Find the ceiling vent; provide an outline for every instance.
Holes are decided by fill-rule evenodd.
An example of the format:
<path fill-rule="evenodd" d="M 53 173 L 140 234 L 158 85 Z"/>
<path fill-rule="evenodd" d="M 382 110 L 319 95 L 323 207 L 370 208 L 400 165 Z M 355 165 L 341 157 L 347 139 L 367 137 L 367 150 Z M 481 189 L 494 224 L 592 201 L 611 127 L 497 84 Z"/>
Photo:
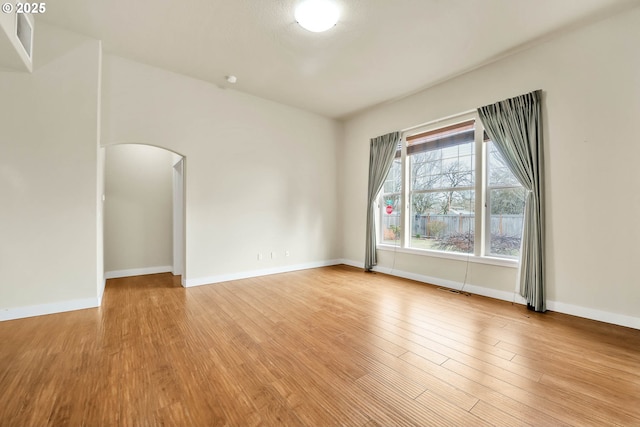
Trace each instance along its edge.
<path fill-rule="evenodd" d="M 16 35 L 29 59 L 32 60 L 33 34 L 33 26 L 29 20 L 26 14 L 16 13 Z"/>

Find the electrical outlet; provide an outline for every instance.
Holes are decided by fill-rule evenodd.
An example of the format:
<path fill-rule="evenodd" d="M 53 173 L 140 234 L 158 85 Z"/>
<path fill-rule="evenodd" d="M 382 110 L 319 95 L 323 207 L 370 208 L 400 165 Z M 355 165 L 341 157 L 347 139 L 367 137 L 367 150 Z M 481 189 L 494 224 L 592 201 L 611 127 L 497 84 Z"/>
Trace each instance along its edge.
<path fill-rule="evenodd" d="M 290 252 L 288 251 L 289 250 L 285 251 L 285 256 L 288 257 L 290 256 Z"/>
<path fill-rule="evenodd" d="M 258 253 L 257 256 L 257 260 L 260 260 L 258 261 L 262 260 L 263 256 L 262 253 Z"/>

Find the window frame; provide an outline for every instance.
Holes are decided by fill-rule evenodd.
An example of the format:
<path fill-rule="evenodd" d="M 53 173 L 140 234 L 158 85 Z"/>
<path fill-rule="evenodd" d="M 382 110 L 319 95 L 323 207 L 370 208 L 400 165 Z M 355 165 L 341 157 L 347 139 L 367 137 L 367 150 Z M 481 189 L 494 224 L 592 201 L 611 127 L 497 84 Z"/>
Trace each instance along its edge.
<path fill-rule="evenodd" d="M 490 254 L 490 223 L 491 219 L 489 202 L 488 147 L 484 140 L 484 127 L 476 111 L 471 111 L 407 129 L 401 132 L 401 186 L 400 195 L 402 210 L 400 220 L 401 231 L 399 245 L 384 243 L 382 225 L 382 207 L 378 206 L 378 222 L 380 226 L 377 232 L 379 237 L 377 246 L 378 250 L 389 251 L 440 258 L 468 261 L 476 263 L 496 265 L 517 268 L 519 264 L 519 258 Z M 473 252 L 468 253 L 416 248 L 410 246 L 411 240 L 411 209 L 410 205 L 412 195 L 425 192 L 442 192 L 448 189 L 420 190 L 411 190 L 410 185 L 410 172 L 407 138 L 420 134 L 434 131 L 464 123 L 471 120 L 475 121 L 474 144 L 474 182 L 471 186 L 453 187 L 457 191 L 471 190 L 475 192 L 474 217 L 475 236 Z M 379 204 L 382 197 L 383 189 L 377 198 Z"/>
<path fill-rule="evenodd" d="M 491 220 L 492 216 L 491 212 L 492 208 L 491 203 L 491 190 L 500 190 L 521 189 L 526 192 L 525 188 L 520 184 L 513 184 L 491 185 L 489 181 L 490 179 L 490 165 L 489 167 L 490 149 L 488 143 L 496 144 L 490 140 L 483 144 L 483 149 L 485 152 L 483 155 L 486 161 L 486 165 L 483 176 L 486 182 L 484 195 L 486 199 L 485 204 L 485 211 L 484 225 L 486 230 L 489 230 L 483 236 L 485 251 L 488 257 L 493 257 L 503 259 L 510 259 L 518 262 L 519 257 L 517 256 L 499 255 L 491 253 Z M 522 237 L 522 229 L 521 231 L 521 239 Z M 523 250 L 521 246 L 520 251 Z"/>
<path fill-rule="evenodd" d="M 401 231 L 400 238 L 397 240 L 401 245 L 385 243 L 383 224 L 383 211 L 385 204 L 380 202 L 387 197 L 394 197 L 399 196 L 399 205 L 401 209 L 400 226 L 403 231 L 403 217 L 404 213 L 402 208 L 404 205 L 403 182 L 404 164 L 401 154 L 400 159 L 400 166 L 401 184 L 399 192 L 386 193 L 384 187 L 387 179 L 383 182 L 383 186 L 376 199 L 376 220 L 377 230 L 376 228 L 378 246 L 392 247 L 396 248 L 402 246 L 403 236 L 402 238 L 403 232 Z M 397 160 L 394 156 L 394 162 Z"/>

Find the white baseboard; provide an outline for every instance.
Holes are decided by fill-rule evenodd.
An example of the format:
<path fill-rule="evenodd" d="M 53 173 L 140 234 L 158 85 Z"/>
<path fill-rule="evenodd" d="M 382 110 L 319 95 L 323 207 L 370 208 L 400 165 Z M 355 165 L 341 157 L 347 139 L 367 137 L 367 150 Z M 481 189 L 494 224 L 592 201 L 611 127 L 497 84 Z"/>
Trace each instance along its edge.
<path fill-rule="evenodd" d="M 584 318 L 637 329 L 640 329 L 640 318 L 609 312 L 553 301 L 547 300 L 546 305 L 548 310 Z M 459 290 L 463 287 L 463 283 L 404 271 L 375 266 L 372 270 L 379 272 L 435 285 Z M 464 284 L 464 291 L 474 294 L 521 304 L 526 304 L 526 300 L 520 295 L 514 292 L 508 292 L 470 284 Z M 343 264 L 364 269 L 364 263 L 351 260 L 343 259 Z"/>
<path fill-rule="evenodd" d="M 364 269 L 364 263 L 351 260 L 347 259 L 342 259 L 341 262 L 342 264 L 358 268 Z"/>
<path fill-rule="evenodd" d="M 85 299 L 80 299 L 44 304 L 20 307 L 12 308 L 6 308 L 0 309 L 0 321 L 4 321 L 51 314 L 99 307 L 100 305 L 98 298 L 87 298 Z"/>
<path fill-rule="evenodd" d="M 172 272 L 173 268 L 172 266 L 156 266 L 154 267 L 150 267 L 140 268 L 121 270 L 117 270 L 105 272 L 105 279 L 110 279 L 143 275 L 161 273 Z"/>
<path fill-rule="evenodd" d="M 467 283 L 465 284 L 455 281 L 394 269 L 376 266 L 373 271 L 413 280 L 438 286 L 445 287 L 450 289 L 463 290 L 472 294 L 523 304 L 526 302 L 520 295 L 513 292 L 504 291 L 488 288 Z M 364 269 L 364 264 L 349 260 L 342 260 L 344 264 Z"/>
<path fill-rule="evenodd" d="M 364 269 L 364 263 L 346 259 L 337 259 L 258 270 L 192 279 L 186 279 L 182 275 L 182 286 L 190 287 L 282 273 L 342 264 Z M 4 321 L 70 311 L 100 307 L 102 294 L 95 298 L 91 298 L 12 308 L 0 308 L 0 321 Z M 637 329 L 640 329 L 640 318 L 553 301 L 547 301 L 547 308 L 552 311 Z M 453 289 L 462 289 L 463 283 L 394 269 L 379 267 L 374 267 L 374 271 Z M 464 284 L 464 291 L 474 294 L 517 303 L 524 304 L 525 300 L 518 294 L 484 287 L 471 284 Z M 105 279 L 138 275 L 171 272 L 171 266 L 114 271 L 105 273 Z"/>
<path fill-rule="evenodd" d="M 584 318 L 618 325 L 636 329 L 640 329 L 640 318 L 584 307 L 569 304 L 555 301 L 547 301 L 547 309 L 558 312 Z"/>
<path fill-rule="evenodd" d="M 187 279 L 185 280 L 183 275 L 183 287 L 191 287 L 218 283 L 269 275 L 296 271 L 342 264 L 343 260 L 337 259 L 335 260 L 330 260 L 322 261 L 265 269 L 219 275 L 199 278 Z"/>

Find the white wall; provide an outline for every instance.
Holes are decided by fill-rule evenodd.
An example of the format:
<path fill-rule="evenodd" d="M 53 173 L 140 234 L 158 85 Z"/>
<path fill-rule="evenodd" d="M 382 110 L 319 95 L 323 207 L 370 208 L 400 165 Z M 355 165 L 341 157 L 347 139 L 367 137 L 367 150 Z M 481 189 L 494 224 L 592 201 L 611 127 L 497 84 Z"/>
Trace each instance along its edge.
<path fill-rule="evenodd" d="M 103 71 L 103 102 L 102 143 L 106 145 L 125 142 L 149 144 L 169 149 L 186 156 L 186 285 L 206 283 L 239 275 L 319 264 L 340 257 L 337 229 L 337 149 L 340 125 L 330 119 L 231 90 L 223 90 L 211 84 L 110 55 L 105 55 Z M 257 260 L 258 252 L 265 257 Z"/>
<path fill-rule="evenodd" d="M 34 73 L 0 72 L 0 194 L 2 198 L 0 216 L 0 318 L 20 317 L 32 312 L 60 311 L 97 304 L 97 245 L 96 220 L 98 93 L 100 47 L 98 42 L 39 23 L 34 50 Z"/>
<path fill-rule="evenodd" d="M 146 271 L 170 271 L 172 263 L 172 228 L 173 152 L 151 146 L 126 144 L 107 147 L 106 152 L 106 171 L 105 176 L 106 186 L 105 217 L 105 270 L 107 277 L 134 275 Z"/>
<path fill-rule="evenodd" d="M 640 175 L 637 164 L 640 154 L 637 125 L 640 111 L 640 8 L 632 10 L 469 73 L 405 99 L 373 109 L 347 121 L 345 125 L 345 144 L 342 154 L 342 216 L 344 257 L 357 263 L 363 263 L 369 138 L 435 120 L 537 89 L 544 90 L 544 112 L 547 213 L 547 292 L 550 308 L 585 316 L 640 327 L 640 289 L 636 264 L 640 256 Z M 429 257 L 381 252 L 380 267 L 457 282 L 463 282 L 466 263 Z M 467 283 L 483 288 L 489 293 L 513 291 L 517 270 L 471 263 Z"/>

